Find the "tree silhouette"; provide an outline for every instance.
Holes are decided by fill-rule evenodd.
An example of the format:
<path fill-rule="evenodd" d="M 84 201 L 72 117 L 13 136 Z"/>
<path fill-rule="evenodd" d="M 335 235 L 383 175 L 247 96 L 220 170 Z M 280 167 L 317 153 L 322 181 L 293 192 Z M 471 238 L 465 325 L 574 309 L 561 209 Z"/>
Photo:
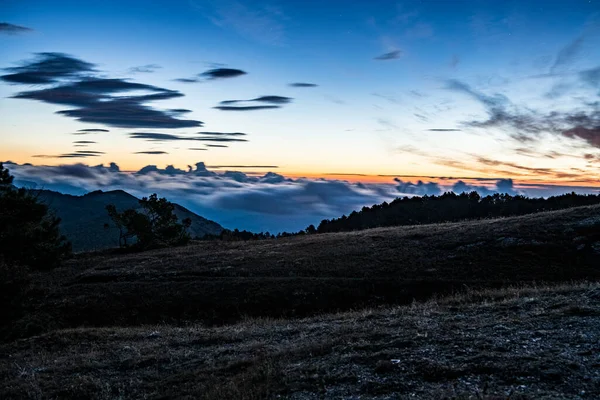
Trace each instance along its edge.
<path fill-rule="evenodd" d="M 136 249 L 145 249 L 183 245 L 189 242 L 190 236 L 187 230 L 191 225 L 191 219 L 187 218 L 180 223 L 174 212 L 174 205 L 165 198 L 158 198 L 157 194 L 153 194 L 149 197 L 145 197 L 138 201 L 143 211 L 128 209 L 120 213 L 112 203 L 106 206 L 107 211 L 115 226 L 119 231 L 119 247 L 132 247 Z"/>
<path fill-rule="evenodd" d="M 49 213 L 48 207 L 39 201 L 33 191 L 22 188 L 15 188 L 12 184 L 14 179 L 6 168 L 0 162 L 0 258 L 9 265 L 17 265 L 28 266 L 34 269 L 44 270 L 51 269 L 59 265 L 60 261 L 69 255 L 71 251 L 71 244 L 60 234 L 59 227 L 60 219 Z"/>

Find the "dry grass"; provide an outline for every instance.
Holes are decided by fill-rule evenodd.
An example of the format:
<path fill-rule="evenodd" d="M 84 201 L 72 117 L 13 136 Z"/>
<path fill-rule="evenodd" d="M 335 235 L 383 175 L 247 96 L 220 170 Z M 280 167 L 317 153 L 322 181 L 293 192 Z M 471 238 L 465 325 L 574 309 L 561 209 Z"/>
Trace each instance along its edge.
<path fill-rule="evenodd" d="M 322 313 L 388 304 L 408 304 L 415 300 L 425 300 L 433 296 L 464 292 L 470 288 L 492 288 L 538 282 L 565 282 L 600 279 L 599 254 L 592 245 L 600 243 L 600 224 L 589 229 L 587 222 L 600 215 L 600 205 L 503 219 L 409 227 L 385 228 L 357 232 L 320 235 L 254 242 L 202 242 L 183 248 L 165 249 L 135 254 L 84 253 L 52 273 L 34 276 L 23 318 L 16 321 L 10 330 L 0 330 L 4 337 L 14 338 L 68 327 L 154 324 L 158 323 L 181 324 L 200 321 L 213 324 L 233 323 L 247 317 L 301 317 Z"/>
<path fill-rule="evenodd" d="M 321 398 L 507 398 L 592 398 L 600 396 L 600 289 L 597 284 L 573 283 L 600 279 L 600 205 L 496 220 L 381 229 L 256 242 L 200 242 L 188 247 L 122 255 L 108 252 L 81 255 L 51 273 L 32 276 L 25 303 L 11 322 L 0 330 L 5 343 L 0 346 L 0 398 L 204 398 L 208 399 Z"/>
<path fill-rule="evenodd" d="M 581 283 L 569 285 L 513 288 L 470 292 L 464 295 L 403 306 L 378 308 L 292 320 L 259 318 L 221 327 L 156 325 L 135 327 L 83 328 L 62 330 L 0 346 L 0 384 L 5 388 L 3 398 L 163 398 L 248 399 L 283 398 L 301 399 L 338 398 L 382 399 L 389 398 L 450 398 L 465 399 L 536 398 L 597 398 L 600 394 L 600 284 Z M 587 311 L 582 316 L 574 309 Z"/>

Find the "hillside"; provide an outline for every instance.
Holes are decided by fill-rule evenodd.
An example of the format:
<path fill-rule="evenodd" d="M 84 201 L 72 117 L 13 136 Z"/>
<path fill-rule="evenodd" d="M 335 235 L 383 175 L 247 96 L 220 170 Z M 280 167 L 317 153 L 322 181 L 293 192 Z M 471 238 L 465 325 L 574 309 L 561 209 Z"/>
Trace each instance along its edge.
<path fill-rule="evenodd" d="M 277 398 L 307 399 L 328 398 L 445 398 L 467 399 L 598 398 L 600 383 L 600 302 L 600 246 L 600 206 L 588 206 L 508 218 L 366 230 L 348 233 L 307 235 L 275 240 L 240 242 L 201 241 L 185 247 L 124 255 L 111 251 L 78 255 L 56 271 L 34 274 L 22 308 L 13 310 L 14 320 L 0 329 L 0 382 L 3 398 L 241 398 L 252 399 Z"/>
<path fill-rule="evenodd" d="M 4 399 L 39 398 L 152 399 L 324 399 L 484 399 L 596 399 L 600 397 L 600 288 L 597 283 L 549 287 L 471 292 L 466 295 L 402 307 L 373 309 L 294 320 L 250 319 L 235 325 L 212 327 L 198 324 L 179 326 L 165 324 L 130 327 L 84 328 L 61 330 L 0 346 L 0 383 Z"/>
<path fill-rule="evenodd" d="M 91 326 L 151 324 L 164 322 L 201 321 L 220 324 L 238 321 L 246 316 L 293 317 L 381 304 L 405 304 L 417 299 L 474 288 L 496 287 L 535 282 L 569 282 L 575 280 L 598 280 L 600 276 L 600 206 L 590 206 L 510 218 L 393 228 L 384 228 L 347 233 L 310 235 L 282 239 L 244 242 L 198 242 L 187 247 L 155 250 L 136 254 L 82 254 L 51 273 L 38 275 L 37 291 L 27 318 L 14 324 L 14 334 L 85 325 Z"/>
<path fill-rule="evenodd" d="M 117 190 L 104 192 L 96 191 L 80 196 L 69 195 L 47 190 L 42 190 L 37 192 L 41 201 L 48 205 L 61 220 L 60 230 L 72 243 L 74 251 L 87 251 L 118 247 L 118 232 L 114 229 L 105 229 L 104 225 L 111 222 L 106 210 L 106 205 L 113 204 L 120 210 L 132 208 L 136 209 L 140 208 L 137 198 L 121 190 Z M 190 230 L 192 237 L 202 237 L 206 234 L 218 235 L 224 228 L 213 221 L 208 220 L 194 213 L 179 205 L 175 205 L 175 213 L 179 219 L 189 218 L 193 221 Z"/>

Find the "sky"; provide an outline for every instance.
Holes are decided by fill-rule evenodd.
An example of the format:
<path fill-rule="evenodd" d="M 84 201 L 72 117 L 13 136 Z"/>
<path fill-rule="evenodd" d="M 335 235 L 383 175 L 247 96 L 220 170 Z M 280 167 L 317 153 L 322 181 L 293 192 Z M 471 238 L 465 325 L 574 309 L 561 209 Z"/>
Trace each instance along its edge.
<path fill-rule="evenodd" d="M 394 197 L 474 189 L 481 193 L 506 192 L 542 197 L 567 192 L 598 193 L 600 174 L 600 0 L 540 1 L 288 1 L 171 0 L 167 1 L 68 1 L 0 0 L 0 160 L 7 161 L 18 181 L 75 194 L 98 189 L 123 189 L 142 196 L 155 190 L 224 225 L 255 230 L 292 230 Z"/>

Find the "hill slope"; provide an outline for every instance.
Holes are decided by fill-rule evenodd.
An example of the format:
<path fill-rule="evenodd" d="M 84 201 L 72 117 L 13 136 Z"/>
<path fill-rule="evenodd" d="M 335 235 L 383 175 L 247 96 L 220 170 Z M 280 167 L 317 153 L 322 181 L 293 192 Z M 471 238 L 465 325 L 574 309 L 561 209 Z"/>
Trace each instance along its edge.
<path fill-rule="evenodd" d="M 24 319 L 14 325 L 14 334 L 77 326 L 104 326 L 150 324 L 165 322 L 204 321 L 210 323 L 230 323 L 249 316 L 294 317 L 380 304 L 406 304 L 418 299 L 474 288 L 494 287 L 535 282 L 564 282 L 600 279 L 600 206 L 589 206 L 510 218 L 431 225 L 376 229 L 347 233 L 309 235 L 302 237 L 246 242 L 201 242 L 182 248 L 156 250 L 135 254 L 82 254 L 53 272 L 38 275 L 34 286 L 38 288 Z"/>
<path fill-rule="evenodd" d="M 104 225 L 111 222 L 106 210 L 106 205 L 114 204 L 119 211 L 130 208 L 139 209 L 139 204 L 137 198 L 121 190 L 103 192 L 99 191 L 91 192 L 82 196 L 69 195 L 47 190 L 38 191 L 40 200 L 49 206 L 61 220 L 60 230 L 72 242 L 74 251 L 84 251 L 104 249 L 112 247 L 118 247 L 118 232 L 113 229 L 105 230 Z M 217 223 L 204 218 L 176 204 L 175 213 L 179 219 L 189 218 L 193 221 L 189 231 L 192 237 L 201 237 L 207 234 L 218 235 L 224 228 Z"/>
<path fill-rule="evenodd" d="M 61 330 L 0 346 L 0 393 L 9 398 L 186 399 L 408 399 L 600 399 L 600 286 L 595 283 L 545 288 L 528 288 L 480 292 L 429 303 L 320 316 L 301 320 L 249 320 L 232 326 L 208 327 L 201 325 L 172 326 L 167 324 L 133 327 L 85 328 Z"/>

